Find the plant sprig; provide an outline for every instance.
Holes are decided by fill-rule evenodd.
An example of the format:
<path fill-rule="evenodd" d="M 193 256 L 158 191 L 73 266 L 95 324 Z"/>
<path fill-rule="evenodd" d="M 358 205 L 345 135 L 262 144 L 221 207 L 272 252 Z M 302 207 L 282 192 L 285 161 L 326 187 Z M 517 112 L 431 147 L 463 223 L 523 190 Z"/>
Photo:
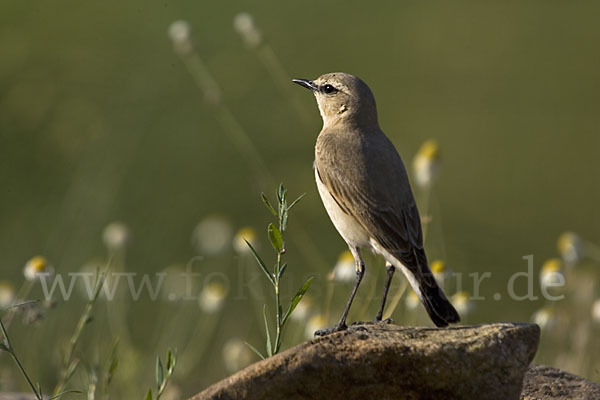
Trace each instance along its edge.
<path fill-rule="evenodd" d="M 169 348 L 167 355 L 166 364 L 164 368 L 160 357 L 157 357 L 156 364 L 155 374 L 156 388 L 156 396 L 154 396 L 151 387 L 148 391 L 144 399 L 147 400 L 159 400 L 167 386 L 168 382 L 172 376 L 175 368 L 176 362 L 176 354 Z"/>
<path fill-rule="evenodd" d="M 4 325 L 0 319 L 0 329 L 3 335 L 3 339 L 0 343 L 0 350 L 4 351 L 10 354 L 13 359 L 17 365 L 20 371 L 26 380 L 31 390 L 34 394 L 37 400 L 44 400 L 43 393 L 40 385 L 38 382 L 35 386 L 33 382 L 27 373 L 24 367 L 20 361 L 12 345 L 8 334 Z M 80 391 L 70 390 L 61 392 L 45 400 L 57 399 L 68 393 L 83 393 Z"/>
<path fill-rule="evenodd" d="M 107 274 L 113 260 L 109 258 L 107 265 L 103 271 L 97 271 L 98 275 L 94 287 L 93 294 L 87 303 L 82 314 L 79 319 L 63 358 L 62 363 L 59 380 L 54 390 L 54 396 L 62 392 L 74 374 L 80 364 L 80 360 L 76 355 L 76 350 L 80 341 L 81 335 L 84 329 L 92 320 L 92 312 L 101 290 L 104 284 Z"/>
<path fill-rule="evenodd" d="M 267 233 L 271 244 L 276 253 L 276 261 L 272 272 L 267 268 L 266 264 L 255 249 L 250 242 L 246 241 L 259 266 L 273 287 L 275 294 L 275 304 L 276 308 L 275 323 L 276 332 L 274 342 L 272 342 L 269 327 L 266 306 L 264 306 L 263 311 L 264 322 L 266 334 L 266 356 L 253 346 L 247 343 L 252 350 L 263 359 L 278 353 L 281 347 L 283 329 L 290 316 L 307 291 L 314 277 L 309 277 L 293 297 L 284 314 L 280 296 L 280 282 L 287 268 L 287 264 L 283 262 L 283 255 L 286 253 L 285 242 L 283 234 L 287 228 L 289 211 L 294 206 L 304 197 L 304 193 L 288 205 L 287 200 L 287 190 L 281 183 L 276 193 L 277 203 L 277 208 L 272 205 L 264 193 L 261 194 L 262 201 L 273 216 L 277 218 L 277 225 L 270 223 L 267 228 Z"/>

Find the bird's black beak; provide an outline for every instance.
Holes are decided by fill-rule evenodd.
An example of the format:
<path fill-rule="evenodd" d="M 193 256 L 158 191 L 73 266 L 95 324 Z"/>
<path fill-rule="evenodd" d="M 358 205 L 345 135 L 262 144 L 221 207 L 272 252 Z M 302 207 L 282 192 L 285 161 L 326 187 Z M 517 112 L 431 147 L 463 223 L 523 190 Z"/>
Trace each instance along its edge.
<path fill-rule="evenodd" d="M 318 90 L 318 88 L 314 83 L 312 80 L 302 79 L 293 79 L 293 82 L 298 84 L 312 91 L 314 91 Z"/>

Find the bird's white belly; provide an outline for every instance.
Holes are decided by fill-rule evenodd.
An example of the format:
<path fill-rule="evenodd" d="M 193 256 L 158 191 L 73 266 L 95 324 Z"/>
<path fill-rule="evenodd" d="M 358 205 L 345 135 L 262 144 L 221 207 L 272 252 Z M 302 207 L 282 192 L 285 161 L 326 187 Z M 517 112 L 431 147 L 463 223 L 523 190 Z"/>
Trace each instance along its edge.
<path fill-rule="evenodd" d="M 327 212 L 335 227 L 347 244 L 354 247 L 370 247 L 369 237 L 367 233 L 354 217 L 345 213 L 339 206 L 326 187 L 321 181 L 315 167 L 315 177 L 319 193 Z"/>

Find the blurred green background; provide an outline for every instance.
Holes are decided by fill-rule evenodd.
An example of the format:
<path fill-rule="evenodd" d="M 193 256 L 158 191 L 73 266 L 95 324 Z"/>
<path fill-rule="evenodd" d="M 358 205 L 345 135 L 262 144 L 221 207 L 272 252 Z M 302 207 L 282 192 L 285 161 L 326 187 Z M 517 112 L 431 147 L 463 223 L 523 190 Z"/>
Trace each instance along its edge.
<path fill-rule="evenodd" d="M 313 304 L 324 306 L 326 276 L 345 247 L 322 208 L 312 176 L 313 146 L 322 123 L 312 96 L 298 87 L 283 88 L 268 66 L 280 65 L 288 78 L 315 78 L 325 72 L 346 71 L 363 78 L 376 95 L 381 125 L 408 165 L 424 140 L 436 138 L 442 150 L 442 174 L 432 193 L 432 219 L 427 245 L 430 259 L 442 259 L 455 273 L 492 272 L 479 291 L 488 300 L 476 302 L 467 322 L 527 321 L 545 302 L 509 300 L 505 289 L 510 275 L 527 269 L 523 256 L 532 254 L 537 272 L 545 259 L 557 256 L 556 242 L 560 233 L 570 229 L 589 242 L 600 242 L 599 186 L 600 108 L 599 3 L 591 1 L 475 2 L 388 1 L 369 6 L 357 1 L 305 2 L 299 5 L 283 2 L 112 1 L 94 2 L 29 0 L 0 2 L 0 279 L 21 286 L 23 265 L 34 255 L 43 254 L 60 274 L 79 270 L 88 260 L 106 258 L 101 232 L 115 219 L 128 225 L 132 238 L 125 261 L 127 271 L 154 273 L 202 254 L 201 273 L 224 271 L 237 286 L 240 259 L 229 249 L 216 256 L 203 254 L 190 242 L 195 226 L 207 216 L 222 215 L 234 231 L 248 225 L 258 232 L 265 258 L 271 254 L 263 231 L 270 219 L 259 198 L 261 190 L 271 194 L 281 180 L 293 196 L 308 193 L 291 215 L 288 250 L 290 295 L 307 275 L 316 275 Z M 182 344 L 170 328 L 211 344 L 174 383 L 182 398 L 231 373 L 221 362 L 221 347 L 233 336 L 258 344 L 263 335 L 259 312 L 265 299 L 235 298 L 232 289 L 217 321 L 195 331 L 166 317 L 179 314 L 191 327 L 206 317 L 197 307 L 177 302 L 166 304 L 146 299 L 123 306 L 118 303 L 104 305 L 82 351 L 82 358 L 101 359 L 113 336 L 130 335 L 121 357 L 138 360 L 134 367 L 123 362 L 112 393 L 143 393 L 152 380 L 154 357 Z M 38 325 L 13 324 L 10 329 L 34 376 L 47 387 L 55 385 L 61 338 L 72 331 L 85 300 L 59 302 Z M 180 18 L 190 22 L 195 50 L 223 91 L 220 106 L 208 104 L 167 36 L 168 25 Z M 216 115 L 223 105 L 231 111 L 272 175 L 272 181 L 257 175 Z M 265 65 L 257 49 L 249 49 L 232 27 L 234 15 L 243 11 L 251 13 L 277 63 Z M 544 358 L 544 335 L 538 359 L 599 381 L 598 361 L 584 364 L 553 354 Z M 7 356 L 0 356 L 1 387 L 10 391 L 25 388 Z M 102 322 L 111 307 L 125 307 L 123 323 L 106 333 Z M 350 286 L 342 283 L 331 308 L 332 321 L 338 316 Z M 371 261 L 367 273 L 382 278 L 382 261 Z M 597 279 L 598 262 L 588 260 L 580 267 Z M 86 384 L 86 372 L 82 369 L 74 386 Z M 259 272 L 251 260 L 243 260 L 248 271 Z M 287 348 L 303 336 L 290 334 Z M 500 302 L 490 298 L 497 291 L 505 296 Z M 524 293 L 527 285 L 519 280 L 517 293 Z M 267 289 L 260 277 L 253 285 Z M 594 326 L 581 329 L 592 336 Z M 537 275 L 534 290 L 540 295 Z"/>

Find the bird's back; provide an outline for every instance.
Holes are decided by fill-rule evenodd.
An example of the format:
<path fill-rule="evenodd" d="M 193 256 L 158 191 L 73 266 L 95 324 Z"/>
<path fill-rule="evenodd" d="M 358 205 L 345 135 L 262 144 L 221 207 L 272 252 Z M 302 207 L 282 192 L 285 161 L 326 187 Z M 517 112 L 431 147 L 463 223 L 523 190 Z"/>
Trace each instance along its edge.
<path fill-rule="evenodd" d="M 368 131 L 341 127 L 334 127 L 323 130 L 318 137 L 315 154 L 316 159 L 315 163 L 321 178 L 341 204 L 358 219 L 362 221 L 372 236 L 386 236 L 385 241 L 390 242 L 389 250 L 399 249 L 406 252 L 411 247 L 422 248 L 422 235 L 419 217 L 405 168 L 400 156 L 392 143 L 379 128 Z M 407 237 L 400 237 L 392 231 L 392 236 L 383 232 L 387 224 L 402 223 L 396 231 L 401 232 L 408 227 Z M 382 224 L 377 219 L 383 219 L 388 223 Z"/>

